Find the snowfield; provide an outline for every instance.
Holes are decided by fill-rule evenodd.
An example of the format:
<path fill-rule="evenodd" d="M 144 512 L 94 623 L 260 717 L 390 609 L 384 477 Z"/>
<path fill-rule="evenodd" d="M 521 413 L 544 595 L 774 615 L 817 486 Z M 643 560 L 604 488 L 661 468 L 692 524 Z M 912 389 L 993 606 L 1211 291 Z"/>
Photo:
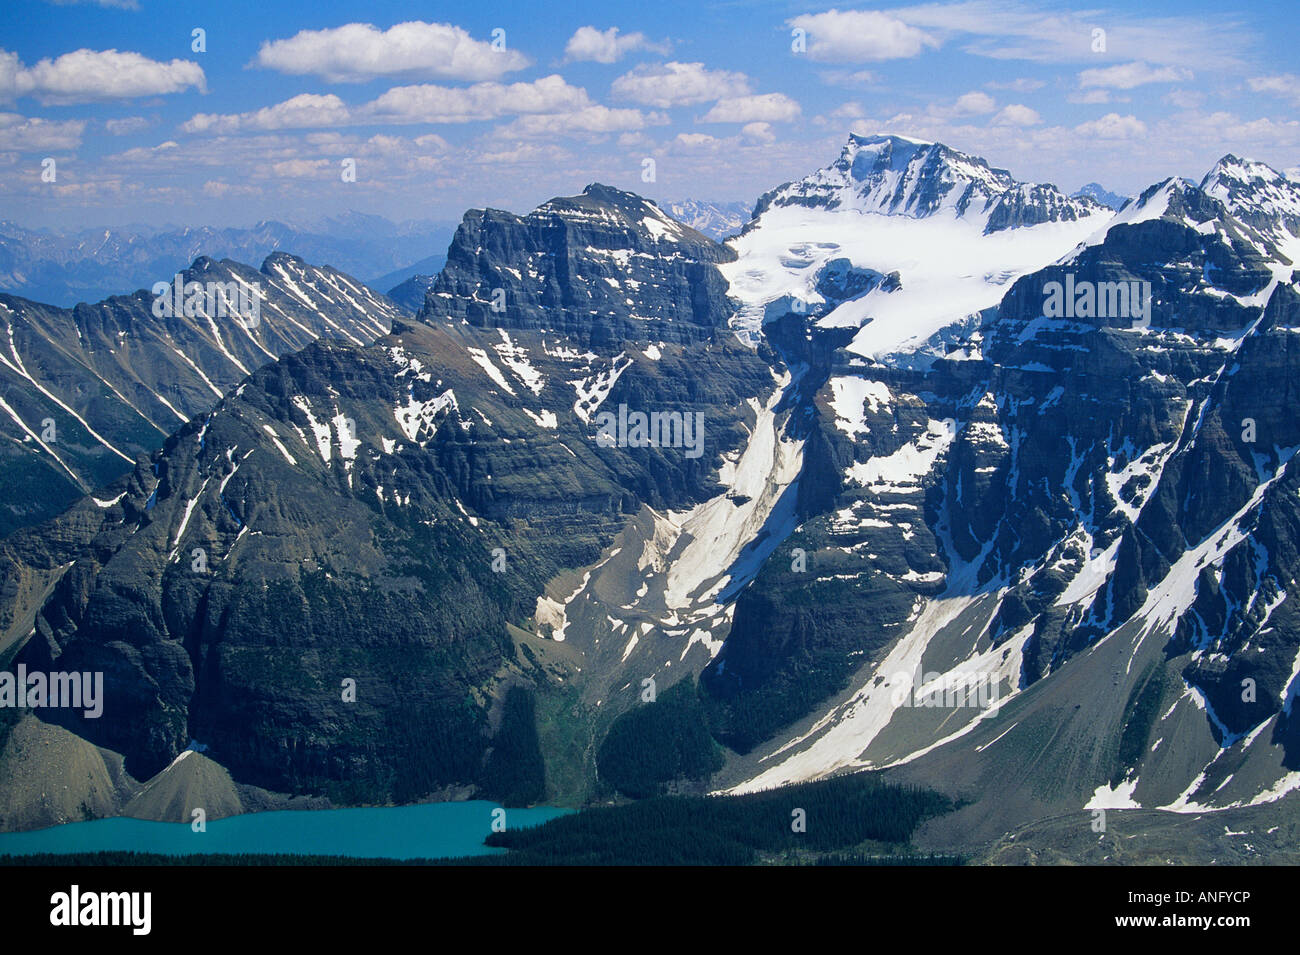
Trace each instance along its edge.
<path fill-rule="evenodd" d="M 901 274 L 901 288 L 892 292 L 876 289 L 839 305 L 817 321 L 818 326 L 860 328 L 847 350 L 872 359 L 915 351 L 939 330 L 998 304 L 1015 280 L 1059 260 L 1096 233 L 1114 216 L 1108 211 L 1071 222 L 1048 223 L 984 234 L 982 221 L 959 218 L 950 209 L 922 219 L 842 208 L 834 211 L 788 206 L 766 210 L 751 231 L 728 242 L 738 253 L 737 261 L 719 266 L 741 306 L 732 324 L 742 331 L 756 331 L 763 321 L 764 306 L 784 297 L 809 303 L 810 310 L 826 302 L 815 289 L 818 272 L 833 258 L 847 257 L 856 267 Z"/>

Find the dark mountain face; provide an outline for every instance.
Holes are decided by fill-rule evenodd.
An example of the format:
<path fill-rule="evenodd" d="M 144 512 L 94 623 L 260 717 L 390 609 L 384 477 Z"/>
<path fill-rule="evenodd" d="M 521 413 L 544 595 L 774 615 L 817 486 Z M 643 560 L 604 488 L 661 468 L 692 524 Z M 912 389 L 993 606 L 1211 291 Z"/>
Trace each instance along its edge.
<path fill-rule="evenodd" d="M 392 333 L 369 345 L 321 340 L 254 373 L 208 415 L 196 417 L 127 478 L 36 531 L 14 535 L 4 550 L 8 642 L 35 631 L 20 655 L 31 667 L 95 669 L 107 673 L 105 715 L 96 720 L 68 717 L 74 732 L 126 756 L 128 771 L 142 778 L 164 767 L 193 738 L 239 780 L 291 792 L 328 792 L 343 800 L 410 799 L 450 786 L 479 784 L 490 739 L 492 701 L 510 685 L 575 677 L 560 642 L 534 636 L 548 582 L 568 569 L 593 564 L 642 505 L 669 513 L 718 494 L 717 466 L 743 444 L 755 416 L 750 401 L 773 392 L 772 354 L 756 353 L 702 320 L 721 279 L 707 271 L 728 252 L 623 194 L 591 189 L 579 198 L 553 201 L 525 220 L 494 213 L 470 214 L 450 257 L 461 264 L 470 241 L 484 243 L 477 283 L 459 266 L 455 281 L 470 289 L 489 287 L 510 267 L 570 276 L 561 301 L 608 304 L 608 312 L 544 307 L 514 279 L 504 316 L 479 307 L 481 292 L 463 303 L 433 292 L 420 322 L 397 322 Z M 670 440 L 653 447 L 596 442 L 599 408 L 703 414 L 700 454 Z M 643 321 L 599 295 L 566 288 L 608 274 L 618 258 L 632 259 L 647 288 L 659 287 Z M 342 699 L 346 679 L 356 680 L 356 704 Z M 520 243 L 509 261 L 493 256 Z"/>
<path fill-rule="evenodd" d="M 316 268 L 291 255 L 278 253 L 267 258 L 260 271 L 238 263 L 202 257 L 180 275 L 181 295 L 175 295 L 175 277 L 163 278 L 168 288 L 159 296 L 152 289 L 66 310 L 0 294 L 0 316 L 8 335 L 0 359 L 0 472 L 6 487 L 15 489 L 0 509 L 0 535 L 51 517 L 83 494 L 126 473 L 139 455 L 154 450 L 176 427 L 205 412 L 251 371 L 322 336 L 336 336 L 360 344 L 381 336 L 400 313 L 395 305 L 346 275 L 329 268 Z M 198 299 L 184 289 L 195 282 L 205 290 Z"/>
<path fill-rule="evenodd" d="M 710 339 L 727 326 L 726 284 L 714 265 L 734 259 L 734 253 L 668 216 L 646 199 L 595 183 L 580 196 L 549 201 L 524 218 L 496 210 L 472 211 L 466 215 L 448 251 L 447 264 L 427 295 L 425 317 L 446 316 L 475 326 L 553 330 L 582 347 L 613 348 L 625 341 L 663 341 L 686 345 Z"/>

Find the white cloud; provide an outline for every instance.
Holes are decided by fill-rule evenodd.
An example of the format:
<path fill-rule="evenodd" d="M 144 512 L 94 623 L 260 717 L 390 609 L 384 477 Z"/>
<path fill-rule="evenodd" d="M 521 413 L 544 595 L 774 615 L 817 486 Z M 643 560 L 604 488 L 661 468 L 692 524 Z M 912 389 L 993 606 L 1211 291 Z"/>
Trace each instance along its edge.
<path fill-rule="evenodd" d="M 823 13 L 799 15 L 786 22 L 789 27 L 805 30 L 810 40 L 806 55 L 817 61 L 852 62 L 877 61 L 914 57 L 927 47 L 936 48 L 940 45 L 938 40 L 925 32 L 906 23 L 892 14 L 875 11 L 840 11 L 832 9 Z"/>
<path fill-rule="evenodd" d="M 774 132 L 770 124 L 766 122 L 752 122 L 744 126 L 741 131 L 743 135 L 752 140 L 762 143 L 771 143 L 775 141 L 776 137 Z"/>
<path fill-rule="evenodd" d="M 590 61 L 608 64 L 616 62 L 628 53 L 638 50 L 646 50 L 666 55 L 670 51 L 667 43 L 654 43 L 648 40 L 643 33 L 636 32 L 619 36 L 619 27 L 611 27 L 603 32 L 590 25 L 579 27 L 568 41 L 565 48 L 565 58 L 569 61 Z"/>
<path fill-rule="evenodd" d="M 558 136 L 602 135 L 609 133 L 641 130 L 648 124 L 666 122 L 666 118 L 658 114 L 645 115 L 638 109 L 611 108 L 603 105 L 594 104 L 568 113 L 526 115 L 520 117 L 500 130 L 501 135 L 525 138 L 542 138 Z"/>
<path fill-rule="evenodd" d="M 992 120 L 993 125 L 998 126 L 1028 127 L 1037 125 L 1041 123 L 1041 116 L 1034 110 L 1021 104 L 1012 104 L 1003 108 Z"/>
<path fill-rule="evenodd" d="M 1254 41 L 1238 23 L 1223 17 L 1148 17 L 1092 10 L 1076 14 L 1044 11 L 1043 6 L 1017 0 L 965 0 L 953 3 L 927 3 L 891 9 L 888 14 L 909 25 L 928 31 L 941 40 L 960 39 L 966 52 L 985 57 L 1047 63 L 1096 61 L 1099 54 L 1093 51 L 1093 29 L 1106 30 L 1106 56 L 1178 66 L 1191 63 L 1202 69 L 1237 65 Z"/>
<path fill-rule="evenodd" d="M 699 121 L 709 123 L 731 123 L 780 122 L 793 120 L 801 114 L 801 108 L 796 101 L 780 93 L 763 94 L 725 98 L 717 102 Z"/>
<path fill-rule="evenodd" d="M 950 104 L 930 103 L 924 113 L 930 122 L 942 122 L 993 113 L 998 108 L 994 98 L 980 91 L 971 91 L 960 96 Z"/>
<path fill-rule="evenodd" d="M 669 146 L 678 146 L 688 149 L 697 149 L 714 147 L 722 141 L 717 138 L 708 134 L 698 133 L 680 133 L 670 141 Z"/>
<path fill-rule="evenodd" d="M 154 124 L 148 119 L 141 116 L 131 116 L 122 118 L 108 119 L 104 124 L 107 131 L 112 135 L 125 135 L 142 131 L 149 128 Z"/>
<path fill-rule="evenodd" d="M 611 86 L 612 93 L 619 98 L 658 108 L 696 104 L 750 93 L 749 79 L 743 73 L 706 69 L 702 63 L 684 63 L 671 61 L 663 64 L 643 64 L 615 79 Z"/>
<path fill-rule="evenodd" d="M 484 82 L 460 89 L 430 84 L 391 88 L 372 101 L 352 108 L 334 94 L 301 94 L 276 105 L 241 114 L 198 114 L 180 126 L 184 132 L 228 134 L 241 130 L 265 130 L 323 128 L 371 124 L 452 123 L 486 120 L 524 113 L 570 113 L 592 105 L 584 89 L 570 85 L 556 74 L 533 81 L 510 84 Z"/>
<path fill-rule="evenodd" d="M 1253 92 L 1274 94 L 1300 105 L 1300 77 L 1293 74 L 1281 74 L 1277 75 L 1252 78 L 1247 81 L 1250 88 Z"/>
<path fill-rule="evenodd" d="M 976 91 L 964 94 L 955 101 L 953 109 L 957 115 L 978 115 L 993 112 L 996 107 L 996 102 L 990 95 Z"/>
<path fill-rule="evenodd" d="M 450 123 L 489 119 L 515 114 L 571 111 L 591 105 L 585 89 L 569 85 L 558 73 L 534 81 L 509 84 L 481 83 L 465 88 L 454 88 L 432 85 L 407 86 L 391 89 L 359 109 L 359 120 L 365 122 L 410 123 Z"/>
<path fill-rule="evenodd" d="M 1075 131 L 1082 136 L 1111 140 L 1120 140 L 1140 138 L 1147 135 L 1147 126 L 1133 115 L 1122 116 L 1112 112 L 1098 119 L 1082 123 L 1075 127 Z"/>
<path fill-rule="evenodd" d="M 1186 81 L 1192 79 L 1192 71 L 1183 68 L 1167 67 L 1154 68 L 1144 62 L 1139 61 L 1109 67 L 1084 70 L 1079 75 L 1079 83 L 1082 88 L 1100 87 L 1126 90 L 1153 83 L 1169 83 Z"/>
<path fill-rule="evenodd" d="M 86 122 L 78 120 L 51 121 L 33 117 L 29 118 L 13 113 L 0 113 L 0 151 L 29 152 L 47 150 L 70 150 L 79 147 Z"/>
<path fill-rule="evenodd" d="M 331 160 L 325 159 L 312 160 L 300 159 L 292 159 L 273 164 L 270 168 L 271 174 L 277 177 L 288 178 L 316 178 L 333 177 L 336 173 L 336 166 Z"/>
<path fill-rule="evenodd" d="M 398 24 L 382 32 L 374 24 L 354 23 L 335 28 L 302 31 L 287 39 L 263 42 L 253 64 L 291 75 L 315 75 L 332 82 L 362 82 L 388 76 L 490 80 L 530 65 L 530 59 L 510 46 L 494 50 L 492 42 L 473 38 L 467 31 L 451 24 L 413 21 Z"/>
<path fill-rule="evenodd" d="M 82 49 L 52 59 L 46 58 L 26 68 L 15 53 L 0 50 L 0 101 L 29 95 L 47 104 L 65 104 L 104 101 L 176 93 L 194 87 L 201 91 L 206 89 L 204 72 L 196 63 L 178 59 L 167 62 L 152 60 L 136 52 L 102 51 Z"/>
<path fill-rule="evenodd" d="M 197 114 L 180 126 L 181 130 L 188 133 L 229 134 L 242 129 L 253 130 L 270 130 L 338 126 L 349 125 L 350 111 L 346 104 L 335 94 L 300 94 L 281 103 L 242 114 Z"/>

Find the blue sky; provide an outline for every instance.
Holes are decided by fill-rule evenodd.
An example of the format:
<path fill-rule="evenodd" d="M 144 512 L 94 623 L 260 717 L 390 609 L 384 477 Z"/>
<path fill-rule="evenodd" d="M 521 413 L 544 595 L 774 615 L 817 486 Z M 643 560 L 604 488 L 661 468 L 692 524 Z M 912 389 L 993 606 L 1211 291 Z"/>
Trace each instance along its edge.
<path fill-rule="evenodd" d="M 1171 174 L 1198 178 L 1222 153 L 1235 152 L 1285 169 L 1300 166 L 1300 82 L 1293 3 L 1152 2 L 1086 8 L 1011 0 L 897 4 L 621 2 L 563 4 L 266 2 L 181 3 L 146 0 L 10 0 L 0 12 L 0 214 L 27 226 L 248 224 L 269 217 L 301 222 L 351 209 L 401 218 L 457 220 L 466 208 L 488 205 L 520 211 L 598 180 L 663 199 L 745 200 L 833 160 L 849 131 L 898 133 L 946 142 L 1033 181 L 1051 181 L 1071 191 L 1091 179 L 1129 193 Z M 193 50 L 195 28 L 205 31 L 203 52 Z M 655 161 L 653 182 L 642 179 L 647 159 Z M 54 182 L 41 179 L 53 159 Z"/>

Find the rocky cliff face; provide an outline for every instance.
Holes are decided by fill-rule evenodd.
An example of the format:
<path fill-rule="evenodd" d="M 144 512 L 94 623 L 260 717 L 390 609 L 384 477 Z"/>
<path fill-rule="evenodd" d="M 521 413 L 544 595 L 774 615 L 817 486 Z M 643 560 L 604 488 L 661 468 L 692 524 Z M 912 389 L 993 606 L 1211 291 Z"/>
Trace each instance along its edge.
<path fill-rule="evenodd" d="M 183 291 L 155 296 L 152 289 L 66 310 L 0 294 L 0 318 L 5 330 L 0 367 L 0 475 L 11 492 L 0 508 L 0 535 L 53 516 L 78 497 L 128 471 L 138 455 L 154 450 L 177 427 L 205 412 L 250 372 L 321 337 L 336 337 L 361 344 L 383 335 L 400 312 L 393 304 L 335 269 L 314 267 L 285 252 L 268 256 L 260 271 L 229 260 L 196 259 L 191 268 L 159 280 Z M 205 295 L 188 311 L 185 287 L 199 282 Z M 231 292 L 230 309 L 219 296 Z M 258 292 L 255 303 L 247 294 L 255 288 Z"/>
<path fill-rule="evenodd" d="M 714 266 L 734 259 L 734 253 L 661 212 L 653 202 L 595 183 L 580 196 L 550 200 L 524 218 L 492 209 L 467 213 L 448 252 L 448 261 L 426 298 L 426 315 L 464 319 L 473 326 L 548 330 L 562 334 L 582 347 L 614 348 L 625 341 L 665 341 L 685 345 L 706 340 L 727 324 L 726 285 Z"/>
<path fill-rule="evenodd" d="M 105 716 L 61 719 L 74 732 L 124 756 L 131 775 L 146 779 L 195 739 L 239 781 L 286 792 L 328 793 L 340 801 L 404 799 L 480 782 L 491 743 L 493 703 L 511 684 L 550 681 L 547 645 L 562 652 L 563 623 L 547 612 L 546 583 L 567 569 L 592 564 L 643 505 L 669 513 L 718 494 L 718 466 L 744 442 L 754 400 L 773 391 L 772 360 L 737 343 L 713 309 L 723 284 L 712 265 L 730 253 L 627 196 L 592 188 L 579 198 L 552 201 L 524 220 L 472 213 L 419 322 L 401 322 L 372 345 L 321 340 L 250 375 L 210 413 L 198 416 L 130 474 L 49 524 L 7 540 L 2 557 L 9 641 L 25 641 L 19 658 L 33 668 L 105 671 Z M 652 446 L 596 441 L 601 408 L 704 416 L 697 454 L 670 431 Z M 633 307 L 582 288 L 640 275 L 648 304 Z M 482 294 L 509 278 L 505 313 L 485 308 Z M 473 281 L 464 255 L 481 239 Z M 513 276 L 532 267 L 542 290 Z M 577 309 L 576 302 L 609 304 L 609 312 Z M 548 286 L 568 305 L 550 309 Z"/>

